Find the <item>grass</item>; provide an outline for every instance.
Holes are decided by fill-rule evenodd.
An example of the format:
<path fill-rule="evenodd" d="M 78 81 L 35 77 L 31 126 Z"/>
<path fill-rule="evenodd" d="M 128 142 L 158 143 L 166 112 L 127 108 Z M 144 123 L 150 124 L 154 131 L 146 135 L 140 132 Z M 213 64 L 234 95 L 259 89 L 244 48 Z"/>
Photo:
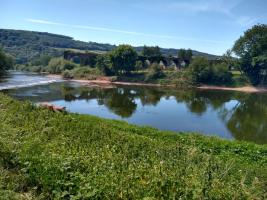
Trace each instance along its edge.
<path fill-rule="evenodd" d="M 267 146 L 235 141 L 227 141 L 216 138 L 203 136 L 196 134 L 180 134 L 163 131 L 147 127 L 140 127 L 119 121 L 102 119 L 97 117 L 83 115 L 56 113 L 36 107 L 27 102 L 21 103 L 0 93 L 0 199 L 267 199 Z"/>

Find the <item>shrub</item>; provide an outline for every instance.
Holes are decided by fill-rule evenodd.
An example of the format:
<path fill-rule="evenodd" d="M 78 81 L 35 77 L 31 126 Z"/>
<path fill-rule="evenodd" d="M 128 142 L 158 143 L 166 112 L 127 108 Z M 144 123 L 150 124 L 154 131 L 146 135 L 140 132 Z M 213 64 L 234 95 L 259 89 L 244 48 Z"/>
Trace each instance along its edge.
<path fill-rule="evenodd" d="M 137 53 L 133 47 L 129 45 L 121 45 L 111 51 L 110 55 L 109 53 L 111 65 L 113 71 L 117 74 L 129 73 L 135 69 L 135 64 L 137 57 Z"/>
<path fill-rule="evenodd" d="M 78 66 L 74 63 L 70 61 L 64 60 L 64 59 L 60 57 L 58 58 L 54 58 L 50 60 L 47 68 L 46 69 L 49 73 L 56 74 L 60 73 L 66 70 L 71 70 Z"/>
<path fill-rule="evenodd" d="M 31 63 L 31 65 L 36 66 L 47 66 L 49 63 L 52 57 L 48 55 L 42 55 L 38 58 L 34 59 Z"/>
<path fill-rule="evenodd" d="M 222 84 L 227 84 L 232 82 L 232 74 L 229 72 L 228 67 L 225 63 L 211 65 L 209 62 L 206 58 L 202 57 L 198 57 L 196 58 L 195 58 L 190 66 L 192 75 L 192 78 L 193 82 L 198 83 L 203 83 Z"/>
<path fill-rule="evenodd" d="M 42 67 L 40 66 L 30 66 L 32 67 L 28 67 L 28 71 L 38 73 L 42 72 Z"/>
<path fill-rule="evenodd" d="M 102 75 L 101 71 L 98 71 L 100 70 L 96 68 L 84 67 L 77 67 L 72 70 L 67 70 L 63 72 L 63 77 L 66 78 L 74 78 L 81 79 L 94 80 L 98 77 Z"/>
<path fill-rule="evenodd" d="M 212 66 L 212 71 L 211 69 L 212 75 L 212 82 L 217 83 L 231 83 L 232 81 L 232 74 L 229 72 L 227 64 L 223 63 L 219 64 L 216 64 Z"/>
<path fill-rule="evenodd" d="M 110 61 L 109 56 L 105 55 L 99 55 L 98 57 L 97 55 L 96 63 L 96 67 L 105 75 L 114 75 L 113 71 L 111 69 L 111 65 Z"/>
<path fill-rule="evenodd" d="M 4 73 L 5 73 L 5 71 L 12 68 L 14 63 L 13 62 L 13 58 L 10 56 L 4 53 L 0 47 L 0 75 Z"/>
<path fill-rule="evenodd" d="M 148 81 L 158 79 L 163 77 L 164 75 L 160 66 L 158 63 L 153 63 L 150 67 L 148 72 L 146 76 L 146 81 Z"/>
<path fill-rule="evenodd" d="M 62 74 L 63 78 L 67 79 L 71 79 L 74 78 L 72 72 L 69 70 L 65 70 Z"/>
<path fill-rule="evenodd" d="M 144 65 L 142 61 L 138 60 L 137 62 L 136 60 L 135 68 L 136 70 L 140 70 L 144 69 Z"/>

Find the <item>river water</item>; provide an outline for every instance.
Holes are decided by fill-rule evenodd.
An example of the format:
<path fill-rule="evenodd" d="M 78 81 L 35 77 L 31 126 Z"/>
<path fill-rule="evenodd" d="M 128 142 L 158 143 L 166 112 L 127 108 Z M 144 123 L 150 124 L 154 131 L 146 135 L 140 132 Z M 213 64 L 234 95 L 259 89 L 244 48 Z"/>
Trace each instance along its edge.
<path fill-rule="evenodd" d="M 66 107 L 69 112 L 94 115 L 105 118 L 123 120 L 128 121 L 129 123 L 146 126 L 150 126 L 164 130 L 191 132 L 199 132 L 206 135 L 213 135 L 228 139 L 233 139 L 249 141 L 261 144 L 267 144 L 267 94 L 262 93 L 248 94 L 231 91 L 199 90 L 191 89 L 183 90 L 168 88 L 163 88 L 132 86 L 115 86 L 111 88 L 89 87 L 80 84 L 28 73 L 13 72 L 0 83 L 0 90 L 7 94 L 20 100 L 29 100 L 33 102 L 50 102 L 54 104 Z"/>

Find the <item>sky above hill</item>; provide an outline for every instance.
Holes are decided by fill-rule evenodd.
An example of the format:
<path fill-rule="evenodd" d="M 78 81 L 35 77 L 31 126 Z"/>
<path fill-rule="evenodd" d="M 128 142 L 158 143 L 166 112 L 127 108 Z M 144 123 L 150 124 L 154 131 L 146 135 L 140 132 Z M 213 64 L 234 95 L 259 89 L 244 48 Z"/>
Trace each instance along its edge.
<path fill-rule="evenodd" d="M 157 45 L 168 48 L 190 48 L 196 50 L 219 55 L 223 54 L 227 49 L 231 48 L 233 44 L 245 30 L 258 23 L 267 23 L 267 0 L 136 0 L 132 1 L 128 0 L 0 0 L 0 28 L 20 29 L 56 33 L 71 36 L 78 40 L 115 44 L 130 44 L 135 46 L 148 45 Z"/>

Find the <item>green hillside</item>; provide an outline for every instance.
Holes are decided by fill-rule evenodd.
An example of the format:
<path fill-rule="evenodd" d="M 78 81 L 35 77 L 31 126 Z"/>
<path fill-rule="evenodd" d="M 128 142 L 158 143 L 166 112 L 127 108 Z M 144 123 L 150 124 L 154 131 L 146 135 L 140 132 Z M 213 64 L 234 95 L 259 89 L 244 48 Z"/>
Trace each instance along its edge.
<path fill-rule="evenodd" d="M 62 55 L 65 49 L 69 49 L 101 51 L 109 51 L 116 47 L 115 45 L 98 43 L 92 42 L 87 42 L 79 41 L 75 40 L 71 37 L 60 35 L 43 32 L 39 32 L 19 30 L 4 29 L 0 29 L 0 45 L 3 46 L 4 50 L 16 58 L 16 63 L 25 63 L 33 59 L 38 57 L 43 54 L 54 56 L 58 56 Z M 171 55 L 176 56 L 179 50 L 177 49 L 169 49 L 161 48 L 161 52 L 166 55 Z M 196 51 L 193 50 L 193 55 L 204 56 L 214 60 L 217 56 L 212 55 Z M 136 47 L 136 49 L 139 53 L 142 49 L 142 47 Z"/>

